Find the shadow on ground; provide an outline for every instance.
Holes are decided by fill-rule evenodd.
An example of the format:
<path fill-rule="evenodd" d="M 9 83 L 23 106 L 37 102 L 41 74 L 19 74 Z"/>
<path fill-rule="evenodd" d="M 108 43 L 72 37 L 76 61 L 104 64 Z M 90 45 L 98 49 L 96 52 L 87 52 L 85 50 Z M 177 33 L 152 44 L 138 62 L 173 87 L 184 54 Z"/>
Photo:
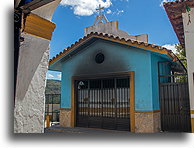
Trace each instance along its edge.
<path fill-rule="evenodd" d="M 188 134 L 182 133 L 166 133 L 168 132 L 161 133 L 139 134 L 135 133 L 131 133 L 126 131 L 106 130 L 104 129 L 86 128 L 77 127 L 73 128 L 67 128 L 56 126 L 55 127 L 51 127 L 46 129 L 44 134 L 13 134 L 12 136 L 13 140 L 21 141 L 23 140 L 28 141 L 35 140 L 39 141 L 50 140 L 55 141 L 68 140 L 75 140 L 80 141 L 89 140 L 94 141 L 98 140 L 103 141 L 112 141 L 116 140 L 123 141 L 142 141 L 140 142 L 147 141 L 145 142 L 152 140 L 163 142 L 161 141 L 170 142 L 178 142 L 183 141 L 183 142 L 187 140 Z"/>

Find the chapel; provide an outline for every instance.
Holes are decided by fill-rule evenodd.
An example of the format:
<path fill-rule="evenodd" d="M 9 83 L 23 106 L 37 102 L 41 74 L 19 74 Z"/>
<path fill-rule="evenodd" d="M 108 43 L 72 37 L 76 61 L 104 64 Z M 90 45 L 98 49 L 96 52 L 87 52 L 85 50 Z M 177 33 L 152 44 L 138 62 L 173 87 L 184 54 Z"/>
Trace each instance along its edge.
<path fill-rule="evenodd" d="M 149 43 L 147 34 L 133 36 L 122 30 L 119 30 L 118 21 L 108 21 L 106 17 L 102 14 L 96 17 L 96 19 L 93 25 L 85 28 L 85 32 L 84 36 L 58 54 L 49 61 L 49 70 L 58 71 L 62 72 L 60 122 L 60 126 L 67 127 L 75 127 L 98 128 L 116 130 L 122 130 L 140 133 L 150 133 L 159 132 L 161 127 L 159 92 L 158 71 L 158 62 L 172 61 L 176 58 L 172 52 L 160 46 Z M 166 66 L 164 72 L 169 75 L 170 72 L 170 67 Z"/>

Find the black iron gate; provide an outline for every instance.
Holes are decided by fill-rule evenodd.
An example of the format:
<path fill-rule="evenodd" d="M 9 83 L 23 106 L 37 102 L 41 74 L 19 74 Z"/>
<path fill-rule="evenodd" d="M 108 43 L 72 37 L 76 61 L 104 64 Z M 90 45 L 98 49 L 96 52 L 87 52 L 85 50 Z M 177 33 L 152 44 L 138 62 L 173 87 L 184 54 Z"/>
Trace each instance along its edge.
<path fill-rule="evenodd" d="M 77 110 L 76 115 L 76 126 L 82 127 L 99 128 L 119 130 L 125 130 L 129 131 L 130 129 L 130 100 L 129 87 L 130 83 L 129 81 L 129 77 L 125 77 L 119 78 L 120 77 L 116 78 L 110 78 L 82 80 L 77 80 L 75 81 L 76 91 L 76 106 Z"/>
<path fill-rule="evenodd" d="M 51 127 L 53 125 L 55 125 L 59 124 L 60 108 L 60 102 L 61 94 L 45 94 L 45 119 L 46 121 L 46 118 L 48 115 L 51 123 Z"/>
<path fill-rule="evenodd" d="M 161 127 L 162 131 L 181 132 L 190 132 L 191 130 L 190 111 L 189 96 L 188 87 L 187 74 L 185 73 L 176 72 L 172 70 L 168 69 L 170 63 L 166 63 L 163 62 L 159 63 L 159 76 L 160 96 L 161 117 Z"/>

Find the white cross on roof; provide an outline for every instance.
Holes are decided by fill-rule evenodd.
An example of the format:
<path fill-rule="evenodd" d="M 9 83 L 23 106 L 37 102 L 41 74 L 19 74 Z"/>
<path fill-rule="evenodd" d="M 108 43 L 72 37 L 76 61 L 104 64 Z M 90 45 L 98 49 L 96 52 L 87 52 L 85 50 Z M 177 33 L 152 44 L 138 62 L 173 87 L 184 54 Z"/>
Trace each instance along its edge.
<path fill-rule="evenodd" d="M 98 24 L 103 23 L 103 18 L 107 24 L 107 22 L 109 22 L 104 14 L 101 13 L 104 11 L 101 11 L 105 8 L 100 6 L 102 5 L 99 4 L 99 8 L 95 10 L 98 11 L 99 11 L 99 16 L 97 16 L 95 20 L 93 25 L 94 25 Z"/>

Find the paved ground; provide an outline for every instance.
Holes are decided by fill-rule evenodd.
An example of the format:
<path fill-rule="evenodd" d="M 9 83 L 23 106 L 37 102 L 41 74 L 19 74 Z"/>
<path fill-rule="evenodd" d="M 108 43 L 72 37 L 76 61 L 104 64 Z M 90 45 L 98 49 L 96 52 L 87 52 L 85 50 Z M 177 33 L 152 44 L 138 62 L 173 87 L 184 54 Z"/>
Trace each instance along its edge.
<path fill-rule="evenodd" d="M 61 127 L 57 125 L 58 126 L 53 126 L 49 128 L 47 128 L 45 129 L 45 133 L 61 133 L 71 135 L 116 135 L 120 134 L 123 135 L 127 135 L 131 134 L 130 132 L 126 131 L 121 131 L 111 130 L 101 129 L 89 128 L 85 128 L 77 127 L 73 128 Z"/>
<path fill-rule="evenodd" d="M 114 141 L 122 140 L 127 141 L 138 141 L 136 142 L 143 141 L 147 142 L 146 141 L 151 139 L 154 140 L 161 140 L 170 141 L 174 140 L 176 141 L 183 140 L 186 138 L 185 134 L 181 133 L 170 133 L 166 132 L 162 133 L 146 134 L 142 134 L 133 133 L 126 131 L 107 130 L 105 129 L 85 128 L 77 127 L 73 128 L 69 128 L 61 127 L 58 125 L 57 125 L 49 128 L 45 129 L 45 134 L 43 135 L 47 135 L 46 138 L 51 140 L 75 140 L 75 138 L 78 140 L 85 141 L 83 140 L 88 140 L 89 142 L 95 140 L 105 141 L 109 140 L 113 142 Z M 72 141 L 75 142 L 77 141 Z"/>

